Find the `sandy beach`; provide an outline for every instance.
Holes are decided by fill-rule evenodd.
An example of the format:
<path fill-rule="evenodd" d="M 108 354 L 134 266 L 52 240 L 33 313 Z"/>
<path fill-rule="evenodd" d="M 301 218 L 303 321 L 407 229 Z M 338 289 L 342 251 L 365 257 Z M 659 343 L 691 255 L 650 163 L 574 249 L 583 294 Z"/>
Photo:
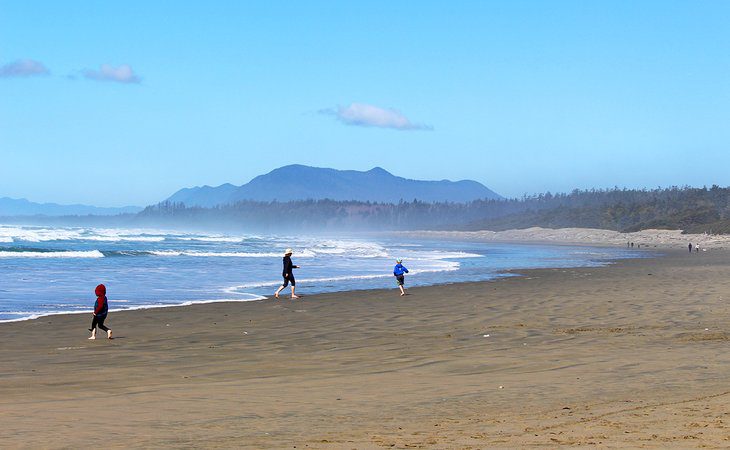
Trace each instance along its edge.
<path fill-rule="evenodd" d="M 62 315 L 0 325 L 0 448 L 166 447 L 201 448 L 492 448 L 557 447 L 563 445 L 636 448 L 725 448 L 730 446 L 730 306 L 730 254 L 725 250 L 688 254 L 686 250 L 664 250 L 664 257 L 621 261 L 606 268 L 520 270 L 521 276 L 491 282 L 458 284 L 410 289 L 411 295 L 401 298 L 396 291 L 365 291 L 309 296 L 296 300 L 212 304 L 111 313 L 107 322 L 117 339 L 88 341 L 86 329 L 92 315 Z"/>
<path fill-rule="evenodd" d="M 725 249 L 730 248 L 730 236 L 726 235 L 694 234 L 684 234 L 682 230 L 649 229 L 628 233 L 624 233 L 611 230 L 584 228 L 559 228 L 555 229 L 536 227 L 497 231 L 484 230 L 476 231 L 415 231 L 401 233 L 410 237 L 477 241 L 488 242 L 539 243 L 560 244 L 575 244 L 605 246 L 624 246 L 628 243 L 634 243 L 636 248 L 687 249 L 688 242 L 697 245 L 704 249 Z"/>

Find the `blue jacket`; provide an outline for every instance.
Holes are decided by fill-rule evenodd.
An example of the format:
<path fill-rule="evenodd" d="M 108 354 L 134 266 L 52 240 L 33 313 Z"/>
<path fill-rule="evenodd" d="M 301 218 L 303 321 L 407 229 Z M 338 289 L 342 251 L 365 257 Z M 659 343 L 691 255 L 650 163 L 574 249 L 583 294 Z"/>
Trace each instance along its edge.
<path fill-rule="evenodd" d="M 407 268 L 400 263 L 399 263 L 394 267 L 393 274 L 396 276 L 400 276 L 404 274 L 409 272 Z"/>

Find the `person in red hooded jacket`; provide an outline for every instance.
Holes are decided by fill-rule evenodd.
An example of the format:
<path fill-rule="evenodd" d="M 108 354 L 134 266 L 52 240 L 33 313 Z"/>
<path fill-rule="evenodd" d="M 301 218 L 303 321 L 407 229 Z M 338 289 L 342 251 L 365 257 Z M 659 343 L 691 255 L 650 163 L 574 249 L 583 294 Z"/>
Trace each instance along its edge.
<path fill-rule="evenodd" d="M 89 330 L 92 334 L 91 335 L 90 340 L 96 339 L 96 329 L 97 327 L 107 332 L 108 339 L 112 339 L 112 330 L 105 326 L 104 323 L 108 313 L 108 301 L 106 295 L 106 288 L 104 284 L 99 284 L 95 289 L 95 293 L 97 297 L 94 307 L 92 324 Z"/>

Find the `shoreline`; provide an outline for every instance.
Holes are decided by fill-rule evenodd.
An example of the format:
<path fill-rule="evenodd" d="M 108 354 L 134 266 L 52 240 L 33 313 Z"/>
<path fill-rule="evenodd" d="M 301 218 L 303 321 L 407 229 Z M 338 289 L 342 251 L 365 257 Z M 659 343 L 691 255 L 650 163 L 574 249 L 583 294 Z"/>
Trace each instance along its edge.
<path fill-rule="evenodd" d="M 113 447 L 360 448 L 509 448 L 601 445 L 621 448 L 727 446 L 730 428 L 724 422 L 730 399 L 730 356 L 723 351 L 730 338 L 730 308 L 722 298 L 730 298 L 730 261 L 724 251 L 689 256 L 680 251 L 668 251 L 664 257 L 619 260 L 604 267 L 517 270 L 523 276 L 502 278 L 499 283 L 475 282 L 411 288 L 411 295 L 402 298 L 390 290 L 317 294 L 296 301 L 219 303 L 113 313 L 108 321 L 117 338 L 86 341 L 86 321 L 74 314 L 33 322 L 8 324 L 0 328 L 1 437 L 6 446 L 67 447 L 101 439 Z"/>
<path fill-rule="evenodd" d="M 185 307 L 194 305 L 214 303 L 239 303 L 254 302 L 273 299 L 273 296 L 266 296 L 250 293 L 243 293 L 247 295 L 257 297 L 249 299 L 218 299 L 189 300 L 176 304 L 141 305 L 127 308 L 110 309 L 110 313 L 116 313 L 120 312 L 177 307 Z M 523 269 L 517 268 L 500 270 L 496 272 L 494 278 L 482 280 L 476 282 L 490 282 L 521 275 L 520 271 L 529 270 L 552 269 L 568 269 L 577 268 L 604 267 L 625 259 L 637 259 L 661 257 L 661 253 L 656 255 L 631 258 L 616 258 L 600 259 L 600 266 L 566 266 L 548 267 L 533 269 L 527 268 Z M 32 314 L 28 317 L 13 319 L 0 319 L 0 328 L 3 324 L 30 321 L 56 316 L 69 315 L 88 314 L 90 310 L 66 311 Z M 547 245 L 584 247 L 589 248 L 616 247 L 610 244 L 602 245 L 586 243 L 561 243 L 533 241 L 503 241 L 497 243 L 505 243 L 526 246 L 542 246 Z M 303 293 L 303 296 L 311 297 L 328 293 L 375 292 L 389 292 L 391 289 L 380 289 L 364 288 L 361 289 L 336 290 L 311 294 Z M 419 288 L 423 287 L 440 286 L 465 283 L 469 283 L 473 281 L 456 281 L 445 283 L 437 283 L 414 286 Z M 447 272 L 458 269 L 429 270 L 418 272 L 412 270 L 413 274 L 435 272 Z M 384 275 L 367 275 L 366 278 L 386 278 L 391 276 L 386 274 Z M 224 289 L 225 293 L 231 293 L 239 286 Z M 307 282 L 306 278 L 299 283 Z M 272 284 L 273 288 L 279 284 Z M 363 277 L 358 275 L 353 278 Z"/>
<path fill-rule="evenodd" d="M 149 309 L 160 309 L 176 307 L 184 307 L 196 305 L 216 303 L 236 303 L 260 301 L 270 299 L 267 297 L 258 296 L 261 298 L 256 298 L 244 300 L 231 299 L 209 300 L 195 300 L 185 301 L 179 304 L 151 305 L 143 305 L 126 308 L 116 309 L 109 309 L 109 313 L 116 313 L 130 311 L 137 311 Z M 75 316 L 81 314 L 89 314 L 93 308 L 88 308 L 83 311 L 65 311 L 35 314 L 30 317 L 14 319 L 0 319 L 0 327 L 4 323 L 11 323 L 22 322 L 40 319 L 47 317 L 58 316 L 66 316 L 64 315 Z"/>

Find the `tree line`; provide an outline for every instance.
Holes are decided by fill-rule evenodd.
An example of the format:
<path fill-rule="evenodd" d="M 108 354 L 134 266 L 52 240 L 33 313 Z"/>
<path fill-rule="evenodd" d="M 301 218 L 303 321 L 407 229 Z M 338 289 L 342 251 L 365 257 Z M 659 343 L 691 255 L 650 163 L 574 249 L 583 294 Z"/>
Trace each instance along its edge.
<path fill-rule="evenodd" d="M 189 207 L 181 203 L 164 202 L 145 208 L 136 218 L 141 224 L 152 222 L 160 224 L 202 226 L 242 229 L 251 231 L 402 230 L 431 229 L 472 230 L 487 229 L 495 231 L 536 226 L 553 228 L 568 227 L 600 228 L 626 232 L 650 228 L 682 229 L 688 232 L 730 233 L 730 189 L 713 186 L 709 188 L 675 187 L 651 189 L 605 189 L 575 190 L 569 193 L 544 193 L 505 200 L 478 200 L 467 203 L 425 202 L 416 199 L 397 203 L 321 200 L 307 200 L 287 202 L 265 202 L 243 201 L 211 208 Z"/>

